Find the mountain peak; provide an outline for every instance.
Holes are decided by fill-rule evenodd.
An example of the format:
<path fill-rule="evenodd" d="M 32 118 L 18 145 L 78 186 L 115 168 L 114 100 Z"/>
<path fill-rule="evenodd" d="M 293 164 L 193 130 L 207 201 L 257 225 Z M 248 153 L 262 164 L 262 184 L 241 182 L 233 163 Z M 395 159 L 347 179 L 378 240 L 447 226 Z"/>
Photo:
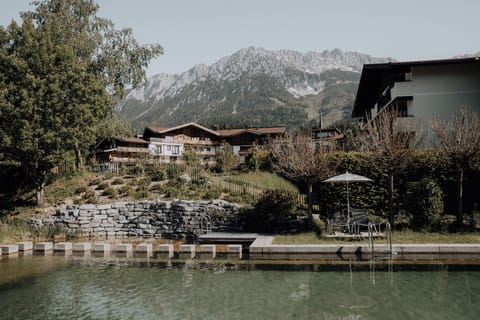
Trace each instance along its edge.
<path fill-rule="evenodd" d="M 199 64 L 180 74 L 159 74 L 149 78 L 145 86 L 131 91 L 118 106 L 118 111 L 123 118 L 131 119 L 140 126 L 150 122 L 165 125 L 169 125 L 192 121 L 202 121 L 220 124 L 231 121 L 247 121 L 247 124 L 264 125 L 279 124 L 274 121 L 297 123 L 316 117 L 320 109 L 333 106 L 342 109 L 331 119 L 345 116 L 353 101 L 359 74 L 363 64 L 392 61 L 388 58 L 375 58 L 365 54 L 354 52 L 344 52 L 340 49 L 326 50 L 319 52 L 311 51 L 304 53 L 293 50 L 272 50 L 251 46 L 239 50 L 228 56 L 223 57 L 211 65 Z M 278 114 L 281 120 L 275 120 L 274 114 Z"/>

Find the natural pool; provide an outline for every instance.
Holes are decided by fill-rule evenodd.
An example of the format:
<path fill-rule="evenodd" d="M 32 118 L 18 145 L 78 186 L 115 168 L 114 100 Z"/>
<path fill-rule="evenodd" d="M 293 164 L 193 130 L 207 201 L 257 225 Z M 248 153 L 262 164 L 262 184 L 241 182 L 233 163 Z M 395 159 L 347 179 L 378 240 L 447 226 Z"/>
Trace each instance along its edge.
<path fill-rule="evenodd" d="M 372 261 L 359 265 L 344 262 L 340 265 L 324 264 L 291 265 L 246 262 L 237 264 L 220 263 L 190 263 L 146 262 L 50 256 L 27 256 L 0 260 L 0 319 L 478 319 L 480 311 L 480 267 L 474 264 L 460 265 L 408 265 L 377 261 Z"/>

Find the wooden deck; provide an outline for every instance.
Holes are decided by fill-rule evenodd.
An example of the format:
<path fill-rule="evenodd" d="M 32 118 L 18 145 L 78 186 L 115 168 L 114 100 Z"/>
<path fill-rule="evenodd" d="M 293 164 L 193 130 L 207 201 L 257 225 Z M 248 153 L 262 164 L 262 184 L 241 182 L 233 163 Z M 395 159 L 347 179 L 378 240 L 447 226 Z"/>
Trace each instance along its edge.
<path fill-rule="evenodd" d="M 257 239 L 259 235 L 255 233 L 231 233 L 215 232 L 200 235 L 198 239 L 199 243 L 203 244 L 210 243 L 218 243 L 239 244 L 250 244 Z"/>

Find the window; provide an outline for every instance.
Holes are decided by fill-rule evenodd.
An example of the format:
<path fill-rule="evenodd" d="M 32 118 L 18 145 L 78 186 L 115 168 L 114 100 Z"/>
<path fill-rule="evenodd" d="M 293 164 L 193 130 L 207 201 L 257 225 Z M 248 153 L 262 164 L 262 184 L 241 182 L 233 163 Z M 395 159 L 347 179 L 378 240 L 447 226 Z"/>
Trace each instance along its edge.
<path fill-rule="evenodd" d="M 165 139 L 165 141 L 169 142 L 173 142 L 173 136 L 166 136 Z"/>
<path fill-rule="evenodd" d="M 179 135 L 181 136 L 178 136 L 178 140 L 179 142 L 183 142 L 184 138 L 183 135 Z"/>
<path fill-rule="evenodd" d="M 172 154 L 179 154 L 179 146 L 173 146 L 173 149 Z"/>
<path fill-rule="evenodd" d="M 167 151 L 171 151 L 171 147 L 173 146 L 169 145 L 167 147 Z"/>
<path fill-rule="evenodd" d="M 157 154 L 162 154 L 162 147 L 161 145 L 157 145 L 154 150 L 154 153 Z"/>

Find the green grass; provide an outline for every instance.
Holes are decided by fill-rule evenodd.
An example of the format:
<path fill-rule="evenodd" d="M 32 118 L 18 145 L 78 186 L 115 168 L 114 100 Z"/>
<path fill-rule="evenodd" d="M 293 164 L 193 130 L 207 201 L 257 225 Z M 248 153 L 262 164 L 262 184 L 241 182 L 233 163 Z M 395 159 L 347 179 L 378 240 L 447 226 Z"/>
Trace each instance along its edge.
<path fill-rule="evenodd" d="M 480 233 L 445 233 L 425 233 L 409 231 L 399 231 L 397 232 L 393 232 L 392 239 L 393 244 L 416 244 L 439 243 L 480 243 Z M 305 232 L 305 233 L 286 235 L 276 235 L 272 244 L 347 244 L 368 243 L 368 239 L 356 240 L 341 240 L 322 237 L 318 237 L 315 232 Z M 386 239 L 379 239 L 375 241 L 378 243 L 386 242 Z"/>
<path fill-rule="evenodd" d="M 287 180 L 273 173 L 258 171 L 260 172 L 255 172 L 245 173 L 233 176 L 231 178 L 238 181 L 246 182 L 264 189 L 277 189 L 294 192 L 299 192 L 298 188 L 293 184 Z"/>

